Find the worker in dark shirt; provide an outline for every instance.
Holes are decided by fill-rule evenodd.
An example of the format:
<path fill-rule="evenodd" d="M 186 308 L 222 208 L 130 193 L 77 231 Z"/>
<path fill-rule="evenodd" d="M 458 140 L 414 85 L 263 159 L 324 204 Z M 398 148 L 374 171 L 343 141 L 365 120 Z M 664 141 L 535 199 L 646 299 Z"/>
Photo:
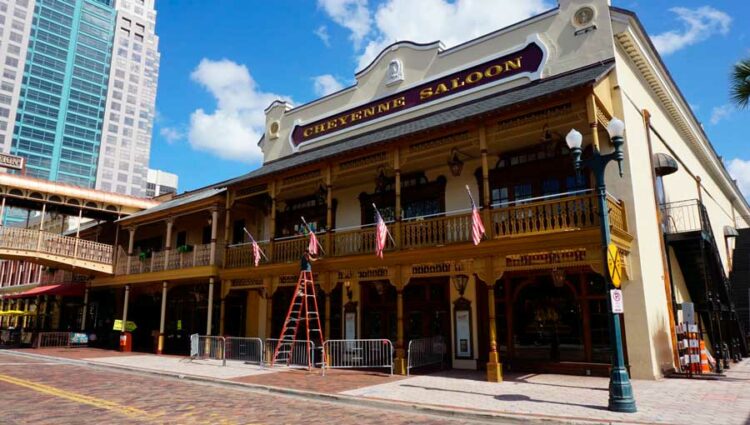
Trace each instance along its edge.
<path fill-rule="evenodd" d="M 304 253 L 302 254 L 301 259 L 300 267 L 302 272 L 312 272 L 312 262 L 317 261 L 318 257 L 310 252 L 309 249 L 305 249 Z"/>

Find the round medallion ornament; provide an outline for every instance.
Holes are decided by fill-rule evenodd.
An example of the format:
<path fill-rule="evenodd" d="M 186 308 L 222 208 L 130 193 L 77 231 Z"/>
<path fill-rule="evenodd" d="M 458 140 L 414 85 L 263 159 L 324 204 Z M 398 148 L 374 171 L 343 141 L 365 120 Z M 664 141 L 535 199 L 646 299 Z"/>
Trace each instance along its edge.
<path fill-rule="evenodd" d="M 584 6 L 577 10 L 573 18 L 573 24 L 577 27 L 584 27 L 590 25 L 593 20 L 595 16 L 595 10 L 590 6 Z"/>
<path fill-rule="evenodd" d="M 271 138 L 275 138 L 278 137 L 278 133 L 280 129 L 280 124 L 278 121 L 274 121 L 270 124 L 269 129 L 269 134 Z"/>

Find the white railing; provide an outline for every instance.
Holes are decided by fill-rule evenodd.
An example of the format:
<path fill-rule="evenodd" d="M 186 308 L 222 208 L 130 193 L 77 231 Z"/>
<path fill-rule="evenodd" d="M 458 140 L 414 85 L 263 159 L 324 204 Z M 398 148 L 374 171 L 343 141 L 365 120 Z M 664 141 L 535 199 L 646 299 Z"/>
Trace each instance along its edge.
<path fill-rule="evenodd" d="M 316 352 L 314 342 L 307 340 L 301 340 L 283 341 L 279 339 L 267 338 L 264 344 L 264 361 L 271 366 L 276 366 L 281 365 L 291 367 L 302 367 L 310 369 L 316 364 Z M 278 347 L 278 358 L 274 360 L 274 354 Z"/>
<path fill-rule="evenodd" d="M 446 352 L 446 346 L 442 336 L 435 336 L 411 340 L 408 345 L 407 356 L 407 375 L 409 375 L 411 369 L 424 366 L 436 364 L 443 364 Z"/>
<path fill-rule="evenodd" d="M 257 364 L 263 367 L 264 342 L 259 338 L 231 337 L 225 337 L 225 344 L 224 355 L 227 360 L 240 361 L 250 364 Z"/>
<path fill-rule="evenodd" d="M 393 376 L 393 345 L 391 341 L 387 339 L 353 339 L 351 340 L 328 340 L 324 342 L 324 351 L 326 354 L 326 358 L 323 364 L 323 375 L 325 375 L 325 369 L 346 368 L 356 368 L 360 369 L 377 368 L 388 368 Z"/>

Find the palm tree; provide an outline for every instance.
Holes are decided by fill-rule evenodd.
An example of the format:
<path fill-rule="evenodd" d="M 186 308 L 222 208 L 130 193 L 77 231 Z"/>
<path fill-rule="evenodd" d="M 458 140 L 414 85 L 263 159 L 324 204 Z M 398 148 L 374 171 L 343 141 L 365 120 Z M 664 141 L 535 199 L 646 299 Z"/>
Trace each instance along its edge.
<path fill-rule="evenodd" d="M 740 108 L 747 108 L 750 104 L 750 58 L 741 61 L 734 65 L 731 77 L 731 94 L 733 102 Z"/>

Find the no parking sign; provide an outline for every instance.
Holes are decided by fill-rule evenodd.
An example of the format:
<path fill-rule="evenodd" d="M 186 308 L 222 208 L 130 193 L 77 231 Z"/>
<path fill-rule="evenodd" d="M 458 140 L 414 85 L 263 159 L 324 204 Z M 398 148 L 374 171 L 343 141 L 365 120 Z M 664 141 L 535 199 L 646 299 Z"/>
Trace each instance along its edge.
<path fill-rule="evenodd" d="M 618 289 L 614 289 L 610 291 L 612 310 L 613 313 L 624 313 L 624 306 L 623 302 L 622 291 Z"/>

